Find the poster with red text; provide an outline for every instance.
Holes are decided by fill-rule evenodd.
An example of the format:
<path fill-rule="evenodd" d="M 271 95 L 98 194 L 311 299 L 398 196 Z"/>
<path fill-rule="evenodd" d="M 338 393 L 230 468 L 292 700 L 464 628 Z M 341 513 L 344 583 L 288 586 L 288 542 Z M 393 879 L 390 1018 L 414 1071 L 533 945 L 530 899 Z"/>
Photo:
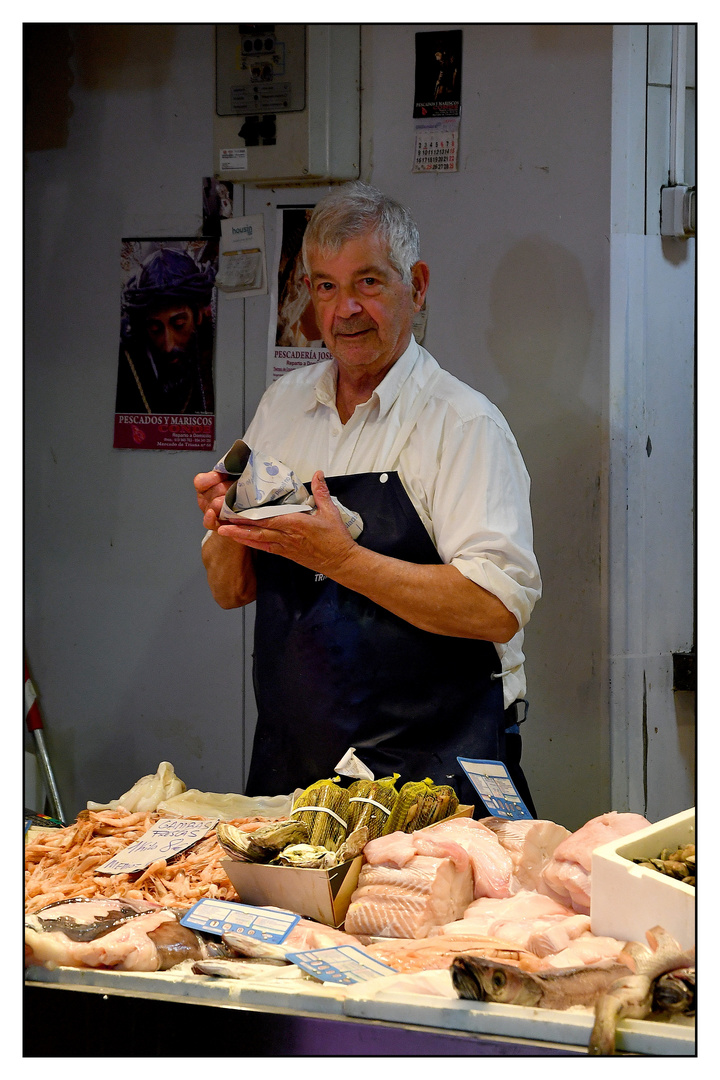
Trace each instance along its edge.
<path fill-rule="evenodd" d="M 164 450 L 210 450 L 215 448 L 215 405 L 213 365 L 217 310 L 215 280 L 218 264 L 218 238 L 124 238 L 121 243 L 121 313 L 113 448 Z"/>

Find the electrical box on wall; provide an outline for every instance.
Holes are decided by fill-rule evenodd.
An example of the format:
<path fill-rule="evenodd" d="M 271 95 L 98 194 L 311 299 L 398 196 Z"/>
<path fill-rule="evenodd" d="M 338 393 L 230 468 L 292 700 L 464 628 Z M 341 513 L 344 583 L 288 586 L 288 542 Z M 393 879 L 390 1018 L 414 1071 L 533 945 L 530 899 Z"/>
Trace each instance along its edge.
<path fill-rule="evenodd" d="M 216 102 L 214 122 L 214 173 L 217 178 L 239 183 L 274 186 L 356 179 L 359 175 L 360 133 L 360 27 L 355 25 L 234 24 L 216 26 Z"/>

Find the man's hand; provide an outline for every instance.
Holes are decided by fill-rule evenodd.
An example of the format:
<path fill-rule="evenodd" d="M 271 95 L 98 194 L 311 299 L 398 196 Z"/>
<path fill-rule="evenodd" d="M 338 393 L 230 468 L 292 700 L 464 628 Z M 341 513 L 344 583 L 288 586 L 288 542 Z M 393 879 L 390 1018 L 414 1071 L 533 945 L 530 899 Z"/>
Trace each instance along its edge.
<path fill-rule="evenodd" d="M 210 472 L 197 474 L 194 479 L 198 505 L 203 514 L 203 524 L 206 529 L 216 531 L 219 523 L 219 514 L 226 494 L 233 483 L 215 470 Z"/>
<path fill-rule="evenodd" d="M 250 565 L 250 548 L 280 555 L 356 591 L 414 625 L 434 633 L 506 643 L 520 628 L 516 617 L 496 597 L 466 577 L 453 565 L 408 563 L 367 549 L 353 540 L 329 494 L 322 472 L 315 472 L 311 485 L 317 509 L 314 513 L 298 513 L 257 520 L 247 519 L 241 524 L 216 522 L 227 487 L 218 473 L 202 474 L 196 480 L 199 506 L 206 506 L 204 523 L 217 532 L 203 547 L 203 556 L 214 597 L 222 607 L 239 607 L 255 598 L 254 579 Z M 243 553 L 241 574 L 227 555 L 232 552 Z"/>
<path fill-rule="evenodd" d="M 334 578 L 355 549 L 356 545 L 331 498 L 322 472 L 317 471 L 312 478 L 311 487 L 316 506 L 315 512 L 284 515 L 263 519 L 247 519 L 241 523 L 219 523 L 218 534 L 248 547 L 280 555 L 307 568 Z M 207 513 L 213 515 L 216 511 L 210 508 Z"/>

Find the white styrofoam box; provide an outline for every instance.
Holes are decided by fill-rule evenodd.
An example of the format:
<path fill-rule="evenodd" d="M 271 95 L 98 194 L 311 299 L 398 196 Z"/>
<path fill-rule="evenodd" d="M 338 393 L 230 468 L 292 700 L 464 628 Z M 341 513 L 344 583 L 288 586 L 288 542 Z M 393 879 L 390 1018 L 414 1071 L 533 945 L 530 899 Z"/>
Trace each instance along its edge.
<path fill-rule="evenodd" d="M 696 889 L 676 879 L 632 863 L 635 858 L 657 858 L 665 847 L 674 849 L 695 841 L 695 809 L 692 808 L 617 840 L 598 847 L 592 854 L 591 887 L 591 930 L 595 935 L 612 937 L 625 941 L 639 941 L 647 945 L 646 932 L 659 924 L 675 938 L 684 950 L 695 946 L 695 919 Z"/>

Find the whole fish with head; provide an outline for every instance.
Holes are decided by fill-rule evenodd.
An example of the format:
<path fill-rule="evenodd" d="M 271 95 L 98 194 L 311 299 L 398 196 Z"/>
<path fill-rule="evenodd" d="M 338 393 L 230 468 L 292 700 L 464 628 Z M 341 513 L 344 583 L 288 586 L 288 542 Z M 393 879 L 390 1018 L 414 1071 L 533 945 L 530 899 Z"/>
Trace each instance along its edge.
<path fill-rule="evenodd" d="M 639 942 L 629 942 L 619 957 L 627 964 L 631 974 L 620 978 L 601 995 L 595 1004 L 595 1020 L 588 1046 L 589 1054 L 606 1056 L 615 1053 L 616 1029 L 617 1022 L 622 1018 L 643 1019 L 653 1011 L 653 982 L 662 975 L 677 969 L 694 965 L 695 949 L 682 950 L 678 942 L 659 925 L 645 932 L 650 949 Z"/>
<path fill-rule="evenodd" d="M 532 972 L 482 956 L 460 955 L 452 961 L 451 972 L 453 985 L 459 998 L 523 1006 L 562 1010 L 575 1006 L 589 1006 L 623 975 L 631 975 L 630 970 L 624 964 L 614 963 L 604 967 L 584 967 Z"/>

